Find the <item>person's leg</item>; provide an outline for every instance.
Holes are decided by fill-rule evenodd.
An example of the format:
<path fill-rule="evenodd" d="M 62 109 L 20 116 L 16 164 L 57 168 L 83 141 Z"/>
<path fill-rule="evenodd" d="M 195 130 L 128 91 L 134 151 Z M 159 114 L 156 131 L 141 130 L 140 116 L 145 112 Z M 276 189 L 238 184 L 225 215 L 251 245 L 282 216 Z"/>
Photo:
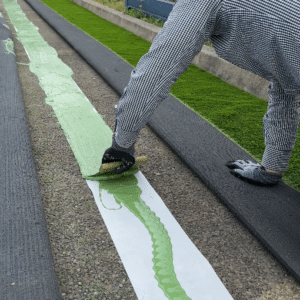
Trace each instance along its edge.
<path fill-rule="evenodd" d="M 285 2 L 273 6 L 272 1 L 254 0 L 243 1 L 235 0 L 224 0 L 220 14 L 219 34 L 211 36 L 211 40 L 218 55 L 222 58 L 238 66 L 274 83 L 270 88 L 271 93 L 268 111 L 264 119 L 264 125 L 266 148 L 263 158 L 262 165 L 243 160 L 229 161 L 225 166 L 235 170 L 229 171 L 234 175 L 253 183 L 264 184 L 276 184 L 282 177 L 282 172 L 287 169 L 289 159 L 297 134 L 297 105 L 296 96 L 299 92 L 300 84 L 299 76 L 300 66 L 297 58 L 300 54 L 299 44 L 290 28 L 295 25 L 298 19 L 293 19 L 293 12 L 298 9 Z M 282 11 L 277 11 L 282 4 Z M 284 23 L 282 19 L 292 24 Z"/>
<path fill-rule="evenodd" d="M 184 71 L 186 71 L 195 55 L 201 50 L 205 41 L 211 34 L 214 28 L 216 15 L 220 6 L 221 0 L 178 0 L 163 27 L 155 38 L 147 54 L 142 57 L 133 71 L 132 71 L 130 80 L 116 108 L 115 114 L 117 119 L 114 137 L 118 145 L 125 148 L 132 146 L 137 140 L 139 132 L 146 124 L 156 108 L 167 96 L 172 85 Z"/>
<path fill-rule="evenodd" d="M 268 110 L 264 117 L 263 121 L 265 144 L 266 146 L 261 165 L 269 170 L 280 171 L 286 171 L 287 169 L 291 153 L 294 147 L 298 131 L 300 111 L 300 95 L 296 95 L 286 94 L 278 82 L 272 82 L 269 86 L 268 90 L 269 98 Z"/>
<path fill-rule="evenodd" d="M 249 71 L 271 82 L 275 81 L 279 83 L 286 93 L 297 93 L 300 89 L 300 59 L 299 34 L 300 24 L 297 12 L 300 8 L 300 4 L 294 4 L 289 0 L 285 1 L 243 0 L 224 0 L 220 11 L 219 26 L 218 34 L 214 35 L 210 37 L 216 52 L 218 56 L 241 68 Z"/>

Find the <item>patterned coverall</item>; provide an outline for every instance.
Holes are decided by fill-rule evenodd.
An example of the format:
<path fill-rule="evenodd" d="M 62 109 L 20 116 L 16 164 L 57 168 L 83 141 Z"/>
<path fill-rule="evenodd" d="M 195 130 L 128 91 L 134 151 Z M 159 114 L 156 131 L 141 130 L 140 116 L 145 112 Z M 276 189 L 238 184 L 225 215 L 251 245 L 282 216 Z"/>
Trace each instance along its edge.
<path fill-rule="evenodd" d="M 148 53 L 143 56 L 131 74 L 130 80 L 115 110 L 117 125 L 115 133 L 115 140 L 122 148 L 128 148 L 136 142 L 140 131 L 146 124 L 156 108 L 167 96 L 172 85 L 182 73 L 186 71 L 195 55 L 201 50 L 205 41 L 209 38 L 212 42 L 218 56 L 242 68 L 252 72 L 271 82 L 268 88 L 269 101 L 268 108 L 263 120 L 264 136 L 266 146 L 261 165 L 270 170 L 281 171 L 287 170 L 290 156 L 295 144 L 298 130 L 300 110 L 300 0 L 178 0 L 163 27 L 157 35 L 152 44 Z"/>

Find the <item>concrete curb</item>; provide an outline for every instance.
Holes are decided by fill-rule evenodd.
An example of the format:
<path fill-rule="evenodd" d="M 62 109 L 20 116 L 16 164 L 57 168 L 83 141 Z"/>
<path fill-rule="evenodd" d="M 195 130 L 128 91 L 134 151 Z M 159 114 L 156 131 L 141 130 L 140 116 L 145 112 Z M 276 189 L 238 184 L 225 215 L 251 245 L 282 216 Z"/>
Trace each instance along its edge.
<path fill-rule="evenodd" d="M 196 55 L 192 61 L 193 64 L 220 78 L 226 82 L 267 101 L 269 100 L 267 89 L 270 82 L 250 72 L 240 68 L 219 57 L 218 56 L 213 48 L 208 46 L 204 45 L 201 51 Z M 146 40 L 152 43 L 155 37 L 162 28 L 125 14 L 105 6 L 92 0 L 69 0 L 80 6 L 85 8 L 102 18 L 137 35 Z"/>

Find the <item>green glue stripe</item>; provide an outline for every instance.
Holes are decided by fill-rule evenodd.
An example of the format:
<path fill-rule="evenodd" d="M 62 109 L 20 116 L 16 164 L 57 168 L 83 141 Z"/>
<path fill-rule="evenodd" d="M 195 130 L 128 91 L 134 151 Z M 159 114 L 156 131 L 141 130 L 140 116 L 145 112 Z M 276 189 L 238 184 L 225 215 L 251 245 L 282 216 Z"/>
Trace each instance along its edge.
<path fill-rule="evenodd" d="M 137 185 L 138 181 L 134 175 L 130 175 L 109 180 L 103 181 L 91 176 L 98 173 L 103 154 L 107 148 L 111 146 L 112 138 L 112 132 L 73 80 L 72 75 L 72 70 L 59 59 L 56 51 L 45 42 L 38 32 L 38 28 L 30 22 L 22 11 L 16 0 L 3 0 L 7 12 L 12 23 L 15 27 L 19 39 L 26 51 L 30 60 L 29 67 L 30 71 L 36 75 L 40 85 L 47 95 L 45 100 L 47 104 L 51 105 L 63 130 L 78 163 L 83 177 L 99 181 L 100 200 L 101 198 L 101 190 L 105 190 L 114 196 L 115 201 L 119 204 L 120 208 L 124 205 L 143 223 L 151 236 L 153 248 L 153 268 L 158 285 L 163 291 L 167 298 L 171 300 L 191 300 L 182 288 L 177 278 L 174 270 L 171 240 L 166 229 L 159 219 L 141 199 L 142 190 Z M 7 41 L 7 51 L 13 54 L 11 41 Z"/>
<path fill-rule="evenodd" d="M 101 190 L 104 190 L 113 196 L 120 209 L 125 206 L 142 222 L 148 231 L 152 239 L 153 255 L 153 269 L 155 272 L 155 278 L 158 282 L 159 287 L 161 288 L 168 299 L 173 300 L 191 300 L 191 299 L 182 288 L 177 278 L 174 270 L 172 246 L 170 238 L 166 229 L 159 219 L 141 199 L 142 190 L 137 185 L 138 181 L 134 175 L 130 175 L 117 180 L 99 181 L 99 198 L 104 208 L 109 209 L 105 207 L 101 198 Z"/>
<path fill-rule="evenodd" d="M 83 176 L 89 176 L 98 172 L 102 161 L 102 157 L 106 149 L 110 147 L 113 133 L 76 84 L 72 78 L 73 71 L 59 59 L 56 50 L 48 45 L 38 32 L 38 28 L 28 20 L 18 4 L 16 0 L 3 0 L 4 5 L 9 17 L 17 32 L 18 38 L 25 48 L 30 60 L 29 67 L 30 71 L 36 75 L 39 81 L 39 84 L 46 94 L 46 103 L 51 105 L 67 138 L 78 163 Z M 11 52 L 11 44 L 8 40 L 6 49 Z"/>

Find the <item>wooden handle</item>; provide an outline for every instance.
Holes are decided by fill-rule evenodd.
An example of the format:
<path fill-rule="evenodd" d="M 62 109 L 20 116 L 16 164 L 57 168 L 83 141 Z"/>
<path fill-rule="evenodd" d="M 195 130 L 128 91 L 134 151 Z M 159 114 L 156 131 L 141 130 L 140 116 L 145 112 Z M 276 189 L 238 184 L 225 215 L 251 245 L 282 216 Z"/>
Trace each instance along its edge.
<path fill-rule="evenodd" d="M 108 163 L 101 165 L 100 169 L 99 174 L 101 174 L 109 172 L 113 170 L 124 163 L 121 161 L 117 162 L 114 162 Z M 135 162 L 134 166 L 145 164 L 147 163 L 147 157 L 145 156 L 141 156 L 143 157 L 138 157 Z"/>

